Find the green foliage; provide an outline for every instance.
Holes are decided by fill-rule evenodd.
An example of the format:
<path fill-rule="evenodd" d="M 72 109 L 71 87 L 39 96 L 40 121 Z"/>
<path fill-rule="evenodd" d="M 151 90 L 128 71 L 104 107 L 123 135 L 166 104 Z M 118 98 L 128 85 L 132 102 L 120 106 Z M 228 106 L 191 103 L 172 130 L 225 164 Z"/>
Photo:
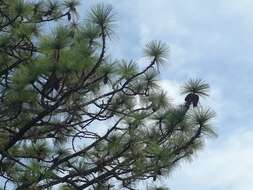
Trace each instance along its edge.
<path fill-rule="evenodd" d="M 192 125 L 197 125 L 202 126 L 203 133 L 207 134 L 205 135 L 217 136 L 217 135 L 210 125 L 209 121 L 215 118 L 215 114 L 212 110 L 208 109 L 206 109 L 199 107 L 201 108 L 196 109 L 190 114 L 190 118 Z"/>
<path fill-rule="evenodd" d="M 165 44 L 160 41 L 152 41 L 147 44 L 145 49 L 144 50 L 145 55 L 149 57 L 154 59 L 157 63 L 161 63 L 165 62 L 168 56 L 169 50 L 166 44 Z"/>
<path fill-rule="evenodd" d="M 89 15 L 88 20 L 92 23 L 96 24 L 97 25 L 101 28 L 102 31 L 100 32 L 104 32 L 107 36 L 111 36 L 111 35 L 113 32 L 112 28 L 114 24 L 115 20 L 114 19 L 114 14 L 112 11 L 112 6 L 107 5 L 103 4 L 99 4 L 91 8 L 91 11 Z"/>
<path fill-rule="evenodd" d="M 87 23 L 83 28 L 81 31 L 80 40 L 85 39 L 89 40 L 91 43 L 94 42 L 95 39 L 99 37 L 100 32 L 100 28 L 96 25 L 92 23 Z"/>
<path fill-rule="evenodd" d="M 48 36 L 43 39 L 41 44 L 40 47 L 41 50 L 60 50 L 64 48 L 69 47 L 71 41 L 70 37 L 70 33 L 69 29 L 64 27 L 65 26 L 59 26 L 53 31 L 52 35 Z"/>
<path fill-rule="evenodd" d="M 128 61 L 122 60 L 118 67 L 117 72 L 120 76 L 121 77 L 127 80 L 128 79 L 137 74 L 137 67 L 135 62 L 131 61 L 129 63 L 127 62 Z"/>
<path fill-rule="evenodd" d="M 10 13 L 11 13 L 16 16 L 26 16 L 31 13 L 31 9 L 32 10 L 30 5 L 23 0 L 13 0 L 10 4 Z"/>
<path fill-rule="evenodd" d="M 201 96 L 208 96 L 209 90 L 209 85 L 204 81 L 200 79 L 190 79 L 190 80 L 186 82 L 184 86 L 182 87 L 181 92 L 183 94 L 193 93 L 197 94 Z"/>
<path fill-rule="evenodd" d="M 80 5 L 80 2 L 76 0 L 66 0 L 64 4 L 71 12 L 77 14 L 76 9 L 76 7 Z"/>
<path fill-rule="evenodd" d="M 77 7 L 81 1 L 74 0 L 58 1 L 26 1 L 18 0 L 12 1 L 2 0 L 0 4 L 1 11 L 0 26 L 0 155 L 0 181 L 8 182 L 6 188 L 13 187 L 19 190 L 60 189 L 64 190 L 81 189 L 116 189 L 125 188 L 134 189 L 139 180 L 156 179 L 169 174 L 181 160 L 191 160 L 192 156 L 203 147 L 203 143 L 206 136 L 214 136 L 215 132 L 209 124 L 215 115 L 212 111 L 199 106 L 191 109 L 183 103 L 179 105 L 175 105 L 170 102 L 167 94 L 159 85 L 159 66 L 166 61 L 169 52 L 167 45 L 159 41 L 152 41 L 146 45 L 144 53 L 148 58 L 147 63 L 139 67 L 137 62 L 133 60 L 115 60 L 111 58 L 109 45 L 115 22 L 115 15 L 112 7 L 102 4 L 92 7 L 84 23 L 78 22 Z M 183 94 L 193 93 L 202 96 L 208 96 L 209 85 L 199 79 L 187 81 L 182 90 Z"/>

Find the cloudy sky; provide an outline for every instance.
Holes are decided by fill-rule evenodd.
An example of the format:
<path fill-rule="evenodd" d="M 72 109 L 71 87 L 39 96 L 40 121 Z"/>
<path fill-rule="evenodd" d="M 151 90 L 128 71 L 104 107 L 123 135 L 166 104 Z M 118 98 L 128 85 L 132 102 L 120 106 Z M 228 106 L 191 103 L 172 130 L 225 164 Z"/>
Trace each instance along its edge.
<path fill-rule="evenodd" d="M 113 54 L 119 58 L 125 58 L 139 60 L 143 57 L 142 49 L 146 43 L 152 40 L 161 40 L 169 45 L 171 53 L 167 64 L 161 68 L 161 84 L 176 101 L 184 100 L 178 94 L 178 89 L 183 82 L 190 78 L 199 77 L 210 83 L 212 92 L 209 99 L 205 100 L 217 113 L 217 117 L 213 125 L 217 130 L 219 137 L 208 141 L 205 147 L 195 158 L 192 163 L 184 163 L 168 178 L 162 182 L 174 190 L 252 190 L 253 168 L 253 121 L 251 117 L 253 109 L 253 89 L 251 85 L 253 81 L 253 53 L 253 11 L 253 0 L 247 0 L 124 0 L 104 0 L 105 3 L 112 4 L 117 14 L 117 25 L 116 29 L 117 35 L 113 41 Z M 92 5 L 102 1 L 90 0 L 85 0 L 80 8 L 81 13 Z"/>

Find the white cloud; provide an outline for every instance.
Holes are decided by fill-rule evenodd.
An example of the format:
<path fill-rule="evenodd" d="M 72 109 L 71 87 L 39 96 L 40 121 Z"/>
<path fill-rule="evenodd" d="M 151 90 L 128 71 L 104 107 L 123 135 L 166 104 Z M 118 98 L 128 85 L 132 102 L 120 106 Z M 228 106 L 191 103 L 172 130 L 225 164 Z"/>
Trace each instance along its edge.
<path fill-rule="evenodd" d="M 201 152 L 197 158 L 191 163 L 185 163 L 178 169 L 174 173 L 167 184 L 173 188 L 171 189 L 180 190 L 190 189 L 201 190 L 203 189 L 208 190 L 214 190 L 212 189 L 221 190 L 252 190 L 253 168 L 253 163 L 251 159 L 253 156 L 253 130 L 238 130 L 234 133 L 227 139 L 221 139 L 209 144 L 209 148 L 206 148 L 205 151 Z"/>
<path fill-rule="evenodd" d="M 182 104 L 184 102 L 184 98 L 183 97 L 180 93 L 180 86 L 181 86 L 178 82 L 170 80 L 161 80 L 160 79 L 159 84 L 163 90 L 167 93 L 169 100 L 173 101 L 171 102 L 177 104 Z"/>

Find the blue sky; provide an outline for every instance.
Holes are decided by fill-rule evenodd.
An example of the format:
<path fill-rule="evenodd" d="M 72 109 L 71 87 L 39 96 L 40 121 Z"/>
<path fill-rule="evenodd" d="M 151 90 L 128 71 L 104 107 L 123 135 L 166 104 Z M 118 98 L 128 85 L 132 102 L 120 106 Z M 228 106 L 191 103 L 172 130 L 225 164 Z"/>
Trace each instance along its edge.
<path fill-rule="evenodd" d="M 108 0 L 103 3 L 112 4 L 117 14 L 116 36 L 113 40 L 113 54 L 119 58 L 127 58 L 142 61 L 142 50 L 146 43 L 152 40 L 161 40 L 170 46 L 170 57 L 167 64 L 161 68 L 161 85 L 177 103 L 184 99 L 178 95 L 179 86 L 189 78 L 199 77 L 207 81 L 211 86 L 211 95 L 209 99 L 203 101 L 212 107 L 218 114 L 213 125 L 217 130 L 219 138 L 208 140 L 204 149 L 194 158 L 193 162 L 182 163 L 168 178 L 162 180 L 162 183 L 167 185 L 173 190 L 252 190 L 253 186 L 253 164 L 251 160 L 253 156 L 253 121 L 252 117 L 253 91 L 251 87 L 253 80 L 252 74 L 253 70 L 253 11 L 253 0 L 247 0 L 155 0 Z M 90 0 L 85 0 L 79 9 L 82 13 L 93 4 L 102 1 Z"/>

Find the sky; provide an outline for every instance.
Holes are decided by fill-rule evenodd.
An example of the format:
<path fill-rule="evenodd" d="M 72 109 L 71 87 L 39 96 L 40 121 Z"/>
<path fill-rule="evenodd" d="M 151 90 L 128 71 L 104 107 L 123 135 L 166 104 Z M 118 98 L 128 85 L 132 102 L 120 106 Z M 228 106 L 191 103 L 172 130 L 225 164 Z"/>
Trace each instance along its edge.
<path fill-rule="evenodd" d="M 217 115 L 213 124 L 218 134 L 218 138 L 207 140 L 206 145 L 194 158 L 192 162 L 184 162 L 168 177 L 162 180 L 162 183 L 174 190 L 253 190 L 253 161 L 253 121 L 251 117 L 253 109 L 253 88 L 251 88 L 253 67 L 253 35 L 253 0 L 247 0 L 123 0 L 106 0 L 102 1 L 90 0 L 84 0 L 79 8 L 82 15 L 88 8 L 98 2 L 102 2 L 113 5 L 116 14 L 117 26 L 115 27 L 116 35 L 112 40 L 112 47 L 111 52 L 118 58 L 126 58 L 141 61 L 143 57 L 143 48 L 148 41 L 155 40 L 160 40 L 168 44 L 170 48 L 170 56 L 167 63 L 161 69 L 160 84 L 177 103 L 184 99 L 179 94 L 179 87 L 190 78 L 200 77 L 211 85 L 211 93 L 209 98 L 202 101 L 216 111 Z"/>

